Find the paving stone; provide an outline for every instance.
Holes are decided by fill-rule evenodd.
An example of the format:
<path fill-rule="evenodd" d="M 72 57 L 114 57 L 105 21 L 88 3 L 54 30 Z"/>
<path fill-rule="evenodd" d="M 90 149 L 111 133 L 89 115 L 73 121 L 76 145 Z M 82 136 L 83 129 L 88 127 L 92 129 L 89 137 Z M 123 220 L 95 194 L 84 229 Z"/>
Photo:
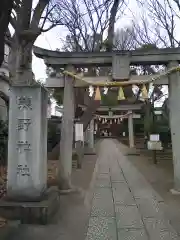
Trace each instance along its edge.
<path fill-rule="evenodd" d="M 113 172 L 118 172 L 122 173 L 122 170 L 118 162 L 117 161 L 115 165 L 114 162 L 116 161 L 113 161 L 113 164 L 110 165 L 110 171 Z"/>
<path fill-rule="evenodd" d="M 116 218 L 117 222 L 117 228 L 143 228 L 144 226 L 139 212 L 137 206 L 131 206 L 115 205 Z"/>
<path fill-rule="evenodd" d="M 173 231 L 173 230 L 172 226 L 171 226 L 169 221 L 165 219 L 153 218 L 144 218 L 143 221 L 147 230 L 150 232 L 155 231 L 153 230 L 164 231 Z"/>
<path fill-rule="evenodd" d="M 88 234 L 86 240 L 106 239 L 126 240 L 175 240 L 179 239 L 177 234 L 168 221 L 164 219 L 164 209 L 161 205 L 165 206 L 163 200 L 146 180 L 144 176 L 137 169 L 132 163 L 130 163 L 126 157 L 124 157 L 119 146 L 120 144 L 112 140 L 103 140 L 101 146 L 98 172 L 92 205 L 91 218 L 90 218 Z M 118 236 L 116 235 L 116 231 L 118 232 Z"/>
<path fill-rule="evenodd" d="M 147 219 L 143 219 L 145 226 L 150 237 L 150 240 L 155 240 L 159 239 L 166 240 L 179 239 L 177 234 L 171 225 L 169 221 L 165 219 L 151 218 L 145 218 Z"/>
<path fill-rule="evenodd" d="M 98 178 L 96 181 L 96 187 L 106 187 L 110 188 L 111 186 L 110 179 L 108 179 Z"/>
<path fill-rule="evenodd" d="M 125 175 L 125 179 L 126 177 L 127 182 L 131 188 L 132 187 L 134 189 L 149 188 L 149 183 L 148 185 L 147 181 L 145 181 L 144 177 L 139 176 L 137 175 L 138 176 L 133 176 L 133 172 L 131 176 L 128 172 L 128 176 L 126 173 Z"/>
<path fill-rule="evenodd" d="M 98 187 L 100 188 L 96 188 L 92 203 L 91 217 L 92 216 L 114 216 L 114 208 L 113 203 L 112 192 L 110 188 L 104 188 Z"/>
<path fill-rule="evenodd" d="M 129 160 L 127 158 L 125 162 L 120 164 L 121 167 L 124 174 L 127 175 L 128 178 L 131 179 L 138 179 L 136 180 L 140 179 L 144 179 L 143 173 L 142 175 L 134 165 L 127 161 Z M 132 172 L 131 173 L 131 174 L 128 173 Z"/>
<path fill-rule="evenodd" d="M 97 175 L 97 179 L 108 179 L 110 182 L 110 174 L 108 173 L 101 173 Z"/>
<path fill-rule="evenodd" d="M 118 182 L 119 183 L 115 182 L 117 183 L 112 183 L 112 187 L 114 202 L 115 204 L 132 205 L 136 205 L 135 201 L 129 189 L 127 184 L 126 183 Z"/>
<path fill-rule="evenodd" d="M 89 223 L 89 225 L 86 240 L 117 240 L 116 225 L 115 219 L 114 218 L 96 217 L 91 217 Z"/>
<path fill-rule="evenodd" d="M 141 179 L 142 178 L 138 179 L 134 179 L 130 181 L 127 180 L 129 186 L 135 198 L 149 198 L 157 200 L 159 202 L 163 202 L 163 198 L 157 193 L 145 179 Z"/>
<path fill-rule="evenodd" d="M 96 187 L 111 187 L 110 176 L 110 174 L 108 173 L 101 173 L 97 175 L 96 183 Z"/>
<path fill-rule="evenodd" d="M 152 191 L 153 196 L 155 196 L 155 199 L 159 202 L 164 202 L 164 200 L 153 188 Z"/>
<path fill-rule="evenodd" d="M 163 201 L 162 198 L 159 197 L 155 195 L 155 193 L 148 188 L 149 189 L 142 187 L 139 186 L 136 188 L 131 187 L 132 195 L 133 193 L 134 198 L 148 199 L 152 199 L 153 201 L 153 199 L 159 201 Z"/>
<path fill-rule="evenodd" d="M 118 190 L 121 191 L 126 190 L 130 192 L 130 190 L 128 184 L 125 182 L 112 182 L 112 188 L 120 189 Z"/>
<path fill-rule="evenodd" d="M 118 160 L 113 160 L 113 164 L 110 165 L 110 170 L 113 171 L 114 170 L 118 170 L 122 172 L 121 167 Z"/>
<path fill-rule="evenodd" d="M 140 198 L 142 199 L 136 199 L 136 202 L 138 206 L 140 212 L 143 218 L 158 218 L 156 217 L 161 218 L 159 217 L 164 218 L 163 213 L 159 207 L 159 206 L 158 202 L 152 199 L 148 199 L 142 198 L 144 199 Z"/>
<path fill-rule="evenodd" d="M 100 165 L 98 169 L 98 173 L 101 173 L 99 174 L 104 173 L 109 173 L 109 166 L 107 165 L 102 164 L 104 165 Z"/>
<path fill-rule="evenodd" d="M 126 182 L 126 181 L 122 173 L 123 172 L 121 172 L 117 170 L 116 171 L 114 170 L 115 171 L 110 171 L 111 177 L 111 181 L 114 182 Z"/>
<path fill-rule="evenodd" d="M 96 187 L 94 190 L 94 198 L 98 198 L 102 200 L 102 199 L 106 199 L 111 201 L 112 199 L 112 190 L 108 188 L 100 188 Z"/>
<path fill-rule="evenodd" d="M 146 232 L 144 229 L 121 229 L 118 233 L 118 240 L 149 240 Z"/>
<path fill-rule="evenodd" d="M 148 232 L 149 236 L 149 240 L 178 240 L 180 239 L 178 235 L 176 234 L 178 233 L 167 231 L 156 231 L 158 230 L 152 232 Z"/>

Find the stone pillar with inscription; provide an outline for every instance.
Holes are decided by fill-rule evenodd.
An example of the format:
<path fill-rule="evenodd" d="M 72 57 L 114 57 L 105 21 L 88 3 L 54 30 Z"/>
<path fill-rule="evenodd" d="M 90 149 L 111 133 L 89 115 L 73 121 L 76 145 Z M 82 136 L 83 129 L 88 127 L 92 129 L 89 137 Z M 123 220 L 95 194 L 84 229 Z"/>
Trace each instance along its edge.
<path fill-rule="evenodd" d="M 46 90 L 38 85 L 36 86 L 15 86 L 11 87 L 10 96 L 9 123 L 8 157 L 8 165 L 7 188 L 7 195 L 11 200 L 24 201 L 41 200 L 46 190 L 47 178 L 47 111 L 48 95 Z"/>

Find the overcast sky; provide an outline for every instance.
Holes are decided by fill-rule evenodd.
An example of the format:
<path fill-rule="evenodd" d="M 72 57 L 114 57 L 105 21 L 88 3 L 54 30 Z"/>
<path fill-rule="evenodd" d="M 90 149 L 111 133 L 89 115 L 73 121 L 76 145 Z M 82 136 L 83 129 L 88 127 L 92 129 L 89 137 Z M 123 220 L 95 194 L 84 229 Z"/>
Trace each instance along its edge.
<path fill-rule="evenodd" d="M 61 44 L 59 34 L 58 28 L 55 28 L 50 31 L 46 33 L 41 34 L 38 38 L 35 43 L 35 45 L 46 49 L 54 50 L 58 48 L 59 48 L 60 44 Z M 41 80 L 46 78 L 46 68 L 43 60 L 40 59 L 34 56 L 33 57 L 33 61 L 32 68 L 33 66 L 33 71 L 37 80 Z"/>

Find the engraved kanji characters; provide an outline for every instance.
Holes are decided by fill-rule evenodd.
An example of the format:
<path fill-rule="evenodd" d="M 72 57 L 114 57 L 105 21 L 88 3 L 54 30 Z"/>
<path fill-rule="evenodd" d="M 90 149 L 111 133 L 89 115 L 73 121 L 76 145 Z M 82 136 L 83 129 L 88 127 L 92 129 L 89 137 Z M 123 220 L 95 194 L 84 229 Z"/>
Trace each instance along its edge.
<path fill-rule="evenodd" d="M 19 153 L 22 153 L 22 151 L 30 151 L 31 149 L 31 144 L 27 141 L 18 141 L 17 146 L 17 151 L 18 149 Z"/>
<path fill-rule="evenodd" d="M 32 97 L 26 96 L 18 96 L 17 98 L 16 96 L 18 108 L 20 110 L 24 110 L 24 109 L 28 110 L 32 110 Z M 29 126 L 31 123 L 31 119 L 29 118 L 18 118 L 17 121 L 17 129 L 18 131 L 22 130 L 24 131 L 28 131 L 29 127 Z M 30 151 L 31 149 L 31 144 L 26 140 L 19 140 L 17 144 L 17 150 L 21 153 L 25 151 Z"/>
<path fill-rule="evenodd" d="M 20 96 L 16 98 L 18 99 L 17 100 L 18 107 L 21 111 L 23 109 L 32 110 L 32 97 L 26 96 Z"/>
<path fill-rule="evenodd" d="M 31 123 L 31 119 L 20 119 L 19 117 L 18 122 L 17 130 L 18 129 L 19 130 L 23 130 L 28 131 L 29 126 Z"/>
<path fill-rule="evenodd" d="M 17 174 L 23 176 L 30 176 L 30 171 L 29 167 L 25 164 L 26 165 L 19 164 L 17 167 Z"/>

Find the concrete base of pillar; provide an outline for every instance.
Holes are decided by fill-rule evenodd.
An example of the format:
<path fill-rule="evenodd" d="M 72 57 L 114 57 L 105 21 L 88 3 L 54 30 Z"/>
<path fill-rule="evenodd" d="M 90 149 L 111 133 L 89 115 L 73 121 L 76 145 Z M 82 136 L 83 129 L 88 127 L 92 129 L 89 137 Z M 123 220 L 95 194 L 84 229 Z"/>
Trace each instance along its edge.
<path fill-rule="evenodd" d="M 170 190 L 170 191 L 172 195 L 180 195 L 180 191 L 173 189 Z"/>
<path fill-rule="evenodd" d="M 93 148 L 85 147 L 84 150 L 84 155 L 96 155 L 96 153 L 95 148 Z"/>
<path fill-rule="evenodd" d="M 44 225 L 51 221 L 53 217 L 57 212 L 60 205 L 60 195 L 58 189 L 55 187 L 50 187 L 47 191 L 47 193 L 44 199 L 44 200 L 37 202 L 18 202 L 8 201 L 5 197 L 0 200 L 0 216 L 1 216 L 7 219 L 14 220 L 20 220 L 21 223 L 28 224 L 42 224 Z"/>

